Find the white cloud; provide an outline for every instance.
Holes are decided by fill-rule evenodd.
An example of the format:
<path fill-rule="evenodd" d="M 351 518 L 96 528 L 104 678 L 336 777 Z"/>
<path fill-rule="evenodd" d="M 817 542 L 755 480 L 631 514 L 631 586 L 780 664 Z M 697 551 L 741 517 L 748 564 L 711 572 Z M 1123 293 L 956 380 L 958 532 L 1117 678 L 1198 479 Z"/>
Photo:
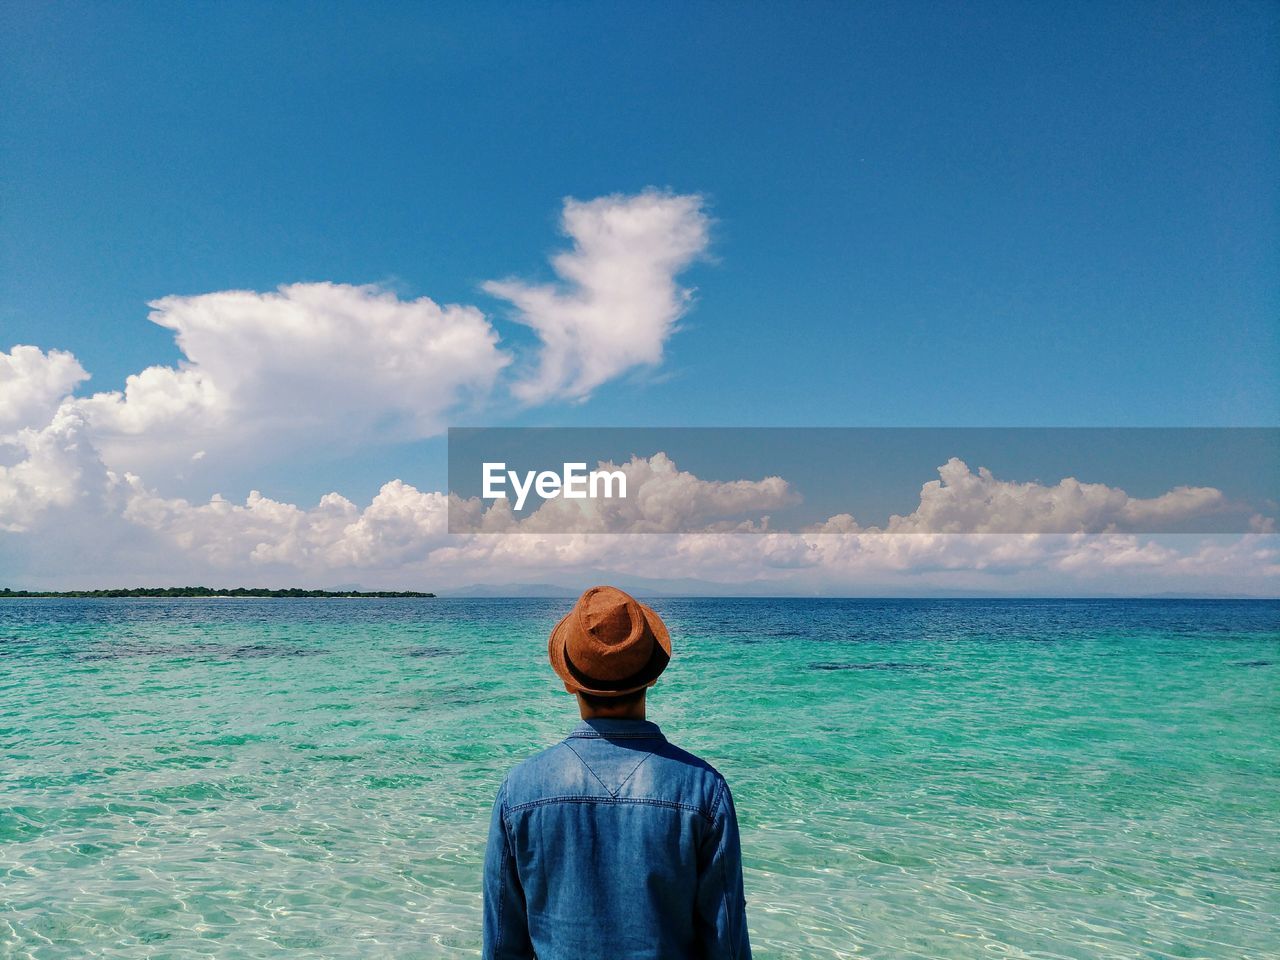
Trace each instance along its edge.
<path fill-rule="evenodd" d="M 384 485 L 369 506 L 360 515 L 358 520 L 344 528 L 342 536 L 328 551 L 328 562 L 342 568 L 394 570 L 403 565 L 427 560 L 432 550 L 447 544 L 447 498 L 445 494 L 419 491 L 411 485 L 395 480 Z"/>
<path fill-rule="evenodd" d="M 769 592 L 882 593 L 943 590 L 1047 593 L 1191 590 L 1275 594 L 1280 577 L 1280 538 L 1271 533 L 1233 537 L 1148 537 L 1129 534 L 986 533 L 962 534 L 914 531 L 912 535 L 857 529 L 850 519 L 841 535 L 713 532 L 643 535 L 547 533 L 525 525 L 520 533 L 448 535 L 446 495 L 392 480 L 364 509 L 333 492 L 308 509 L 253 492 L 240 504 L 216 496 L 200 504 L 159 495 L 135 475 L 117 476 L 103 466 L 76 411 L 63 408 L 45 429 L 19 433 L 24 460 L 0 471 L 0 528 L 10 532 L 6 552 L 22 551 L 26 570 L 64 584 L 81 577 L 100 585 L 106 569 L 121 583 L 179 578 L 189 581 L 327 585 L 356 581 L 369 586 L 444 589 L 474 582 L 582 582 L 604 578 L 657 583 L 671 589 L 695 583 Z M 615 518 L 615 529 L 673 530 L 673 524 L 773 508 L 792 496 L 782 479 L 710 483 L 678 469 L 664 456 L 623 464 L 640 497 L 634 507 Z M 982 483 L 965 487 L 974 498 L 990 492 Z"/>
<path fill-rule="evenodd" d="M 437 434 L 460 409 L 489 402 L 496 382 L 513 360 L 485 315 L 476 306 L 437 303 L 426 297 L 406 301 L 377 286 L 321 282 L 285 285 L 270 293 L 235 290 L 188 296 L 167 296 L 153 302 L 149 320 L 172 331 L 183 357 L 177 364 L 152 366 L 128 377 L 123 388 L 72 399 L 67 396 L 87 375 L 72 354 L 20 346 L 0 357 L 0 433 L 26 426 L 43 427 L 61 401 L 85 419 L 106 465 L 118 473 L 133 472 L 167 481 L 188 475 L 192 460 L 205 450 L 205 470 L 265 463 L 290 457 L 325 456 L 382 441 L 408 441 Z M 542 340 L 532 376 L 515 381 L 513 392 L 524 401 L 536 402 L 564 395 L 579 397 L 635 366 L 656 364 L 689 296 L 673 278 L 707 247 L 708 220 L 699 197 L 650 192 L 564 203 L 563 223 L 575 246 L 552 261 L 567 287 L 534 287 L 511 281 L 486 285 L 486 290 L 511 299 Z"/>
<path fill-rule="evenodd" d="M 309 510 L 251 492 L 243 504 L 235 504 L 217 495 L 203 504 L 193 504 L 181 498 L 166 499 L 147 489 L 136 476 L 130 478 L 130 491 L 123 515 L 129 520 L 156 533 L 178 550 L 196 556 L 213 568 L 249 570 L 276 567 L 317 575 L 336 571 L 385 570 L 425 558 L 430 546 L 443 544 L 446 524 L 446 500 L 443 494 L 421 492 L 399 480 L 386 483 L 364 511 L 337 493 L 329 493 Z"/>
<path fill-rule="evenodd" d="M 627 497 L 587 499 L 546 499 L 524 519 L 514 516 L 510 498 L 484 502 L 476 498 L 464 502 L 455 497 L 452 508 L 463 512 L 452 525 L 458 531 L 546 533 L 600 532 L 615 533 L 668 533 L 700 531 L 764 530 L 769 525 L 767 512 L 798 502 L 798 497 L 782 477 L 772 476 L 759 480 L 707 481 L 679 468 L 663 451 L 648 458 L 633 457 L 621 465 L 602 460 L 593 469 L 624 474 Z"/>
<path fill-rule="evenodd" d="M 61 401 L 71 393 L 77 385 L 90 377 L 71 353 L 52 349 L 46 354 L 35 346 L 17 345 L 8 353 L 0 352 L 0 436 L 31 426 L 41 428 L 47 425 Z"/>
<path fill-rule="evenodd" d="M 28 427 L 0 440 L 0 452 L 14 459 L 10 465 L 0 464 L 0 531 L 19 532 L 33 529 L 50 510 L 81 511 L 90 508 L 99 515 L 106 509 L 101 501 L 113 483 L 92 443 L 83 419 L 74 410 L 60 409 L 43 429 Z"/>
<path fill-rule="evenodd" d="M 146 470 L 154 464 L 190 462 L 199 452 L 242 453 L 263 461 L 302 449 L 321 450 L 384 439 L 413 439 L 440 431 L 446 414 L 470 398 L 485 396 L 509 358 L 497 346 L 498 335 L 476 307 L 438 304 L 427 298 L 405 301 L 377 287 L 329 283 L 289 284 L 272 293 L 229 291 L 186 297 L 173 296 L 154 301 L 150 320 L 173 331 L 186 359 L 176 367 L 154 366 L 128 378 L 125 389 L 71 401 L 89 422 L 110 466 L 123 470 Z"/>
<path fill-rule="evenodd" d="M 974 472 L 962 460 L 954 457 L 938 469 L 940 479 L 923 484 L 917 509 L 908 515 L 893 515 L 884 529 L 891 534 L 934 533 L 972 534 L 993 533 L 1103 533 L 1117 531 L 1160 530 L 1182 521 L 1212 514 L 1231 505 L 1221 490 L 1205 487 L 1177 487 L 1154 498 L 1134 498 L 1119 488 L 1100 483 L 1084 483 L 1069 477 L 1053 485 L 997 479 L 985 466 Z M 812 528 L 810 532 L 834 534 L 880 531 L 877 527 L 863 527 L 849 514 L 839 514 Z"/>
<path fill-rule="evenodd" d="M 613 195 L 586 202 L 566 199 L 562 221 L 563 231 L 573 240 L 573 248 L 556 256 L 551 263 L 563 283 L 556 285 L 538 285 L 512 280 L 486 282 L 484 290 L 515 305 L 516 319 L 534 329 L 543 343 L 537 369 L 512 387 L 516 396 L 531 404 L 559 397 L 582 400 L 601 384 L 634 367 L 660 364 L 665 344 L 688 305 L 691 293 L 677 284 L 674 278 L 707 249 L 709 224 L 701 197 L 648 190 L 636 196 Z"/>
<path fill-rule="evenodd" d="M 154 539 L 147 553 L 158 567 L 207 581 L 329 584 L 356 581 L 371 586 L 447 589 L 471 582 L 584 582 L 602 577 L 679 586 L 695 583 L 773 592 L 882 593 L 943 590 L 1057 593 L 1161 592 L 1168 590 L 1275 593 L 1280 576 L 1280 538 L 1270 533 L 1233 537 L 1149 537 L 1130 534 L 893 533 L 858 530 L 839 535 L 711 532 L 643 536 L 536 532 L 448 535 L 446 496 L 393 480 L 363 510 L 335 492 L 308 509 L 252 493 L 240 504 L 216 496 L 203 504 L 159 496 L 133 476 L 96 501 Z M 709 501 L 711 511 L 786 498 L 785 485 L 714 486 L 679 471 L 664 457 L 624 464 L 653 487 L 659 505 L 677 491 Z M 660 525 L 671 520 L 663 507 L 654 512 L 638 511 L 625 522 Z M 80 524 L 81 536 L 93 539 L 93 528 Z"/>
<path fill-rule="evenodd" d="M 950 534 L 1101 533 L 1167 530 L 1170 525 L 1215 513 L 1230 504 L 1219 489 L 1203 487 L 1177 487 L 1154 498 L 1132 498 L 1123 489 L 1067 478 L 1054 485 L 997 479 L 986 467 L 973 471 L 957 457 L 938 468 L 940 479 L 922 484 L 918 508 L 907 516 L 893 515 L 884 528 L 860 525 L 851 514 L 839 514 L 803 530 L 808 534 Z M 519 519 L 512 513 L 510 500 L 454 500 L 455 530 L 491 533 L 627 533 L 770 532 L 770 512 L 799 502 L 800 497 L 783 477 L 771 476 L 762 480 L 707 481 L 679 468 L 664 452 L 648 458 L 633 457 L 628 463 L 599 462 L 595 469 L 624 473 L 628 492 L 626 499 L 547 499 L 528 515 Z M 1265 517 L 1256 519 L 1251 529 L 1266 533 Z"/>
<path fill-rule="evenodd" d="M 393 480 L 363 507 L 334 492 L 308 508 L 252 492 L 242 501 L 164 496 L 147 481 L 205 471 L 235 455 L 256 466 L 302 453 L 431 435 L 463 404 L 486 399 L 513 359 L 477 308 L 403 299 L 376 287 L 313 282 L 266 293 L 229 291 L 155 301 L 151 320 L 173 331 L 184 359 L 130 376 L 122 390 L 70 397 L 88 375 L 72 354 L 20 346 L 0 356 L 0 549 L 6 576 L 53 585 L 155 582 L 213 582 L 447 588 L 473 582 L 557 581 L 571 585 L 607 577 L 677 586 L 694 582 L 792 592 L 864 593 L 946 589 L 1024 592 L 1207 590 L 1277 593 L 1280 559 L 1272 518 L 1258 517 L 1254 534 L 1231 538 L 1007 533 L 1019 529 L 1074 531 L 1161 524 L 1221 508 L 1220 492 L 1186 487 L 1144 500 L 1097 483 L 1018 484 L 952 460 L 923 488 L 918 509 L 880 531 L 864 529 L 851 516 L 833 517 L 823 527 L 840 535 L 723 533 L 744 523 L 761 529 L 769 512 L 791 503 L 796 495 L 781 477 L 723 482 L 698 479 L 662 455 L 623 463 L 634 497 L 603 504 L 606 529 L 651 532 L 650 536 L 548 532 L 585 527 L 580 502 L 554 501 L 520 524 L 521 534 L 449 536 L 446 496 Z M 658 361 L 690 297 L 675 279 L 707 246 L 708 221 L 700 198 L 651 192 L 565 204 L 564 228 L 574 245 L 552 261 L 561 284 L 541 287 L 508 280 L 485 288 L 511 301 L 542 342 L 535 363 L 512 388 L 525 402 L 584 397 L 606 380 Z M 512 519 L 498 511 L 486 523 L 510 531 Z M 989 531 L 974 535 L 943 534 L 942 530 Z"/>
<path fill-rule="evenodd" d="M 928 534 L 909 536 L 881 533 L 836 536 L 785 534 L 701 534 L 674 535 L 562 534 L 485 535 L 450 538 L 451 546 L 433 549 L 429 562 L 417 568 L 424 580 L 445 587 L 468 583 L 555 582 L 578 584 L 605 579 L 656 584 L 664 589 L 691 590 L 719 584 L 728 591 L 875 595 L 951 591 L 1049 595 L 1150 593 L 1190 591 L 1275 595 L 1280 581 L 1280 538 L 1274 535 L 1141 537 L 1128 535 L 994 534 Z"/>

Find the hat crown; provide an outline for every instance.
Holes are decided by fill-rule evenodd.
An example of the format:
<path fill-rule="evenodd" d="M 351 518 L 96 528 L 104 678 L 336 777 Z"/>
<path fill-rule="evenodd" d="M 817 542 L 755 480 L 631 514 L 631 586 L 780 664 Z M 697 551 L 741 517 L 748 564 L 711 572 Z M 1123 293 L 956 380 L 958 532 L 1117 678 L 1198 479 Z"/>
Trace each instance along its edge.
<path fill-rule="evenodd" d="M 651 656 L 655 640 L 640 605 L 631 597 L 617 588 L 605 586 L 591 588 L 582 595 L 575 608 L 577 621 L 581 629 L 570 636 L 567 653 L 576 666 L 585 673 L 600 680 L 618 680 L 633 674 L 644 666 Z"/>
<path fill-rule="evenodd" d="M 610 587 L 598 587 L 588 591 L 581 600 L 580 619 L 585 630 L 601 642 L 610 645 L 627 641 L 644 626 L 644 617 L 636 601 L 618 589 Z"/>

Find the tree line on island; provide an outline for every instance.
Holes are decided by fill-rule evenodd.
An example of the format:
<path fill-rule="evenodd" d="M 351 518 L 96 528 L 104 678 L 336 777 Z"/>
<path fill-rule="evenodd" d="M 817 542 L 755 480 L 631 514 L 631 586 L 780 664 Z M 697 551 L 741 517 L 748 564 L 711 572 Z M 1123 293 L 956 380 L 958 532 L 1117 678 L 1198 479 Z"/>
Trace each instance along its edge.
<path fill-rule="evenodd" d="M 298 588 L 277 589 L 240 587 L 225 589 L 196 586 L 181 587 L 122 588 L 112 589 L 49 591 L 16 590 L 6 587 L 0 590 L 0 599 L 5 598 L 435 598 L 435 593 L 410 591 L 309 590 Z"/>

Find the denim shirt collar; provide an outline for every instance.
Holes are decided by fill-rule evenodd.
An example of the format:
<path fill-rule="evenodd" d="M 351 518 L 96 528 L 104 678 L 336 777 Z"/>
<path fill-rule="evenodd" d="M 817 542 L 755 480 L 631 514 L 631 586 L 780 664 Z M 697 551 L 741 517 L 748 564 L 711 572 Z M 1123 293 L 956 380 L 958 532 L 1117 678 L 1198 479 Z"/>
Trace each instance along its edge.
<path fill-rule="evenodd" d="M 666 740 L 659 727 L 651 721 L 619 718 L 595 718 L 588 720 L 584 720 L 577 724 L 568 735 L 569 738 L 589 738 L 620 739 L 625 738 Z"/>

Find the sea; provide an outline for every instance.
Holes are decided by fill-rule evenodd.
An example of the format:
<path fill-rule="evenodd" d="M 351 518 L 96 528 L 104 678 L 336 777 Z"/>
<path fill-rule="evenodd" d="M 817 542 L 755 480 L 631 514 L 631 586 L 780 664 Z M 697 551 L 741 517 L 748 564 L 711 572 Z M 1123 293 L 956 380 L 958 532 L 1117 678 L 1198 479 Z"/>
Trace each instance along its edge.
<path fill-rule="evenodd" d="M 751 944 L 756 958 L 1209 958 L 1259 960 L 1280 954 L 1280 601 L 653 599 L 673 633 L 674 661 L 650 695 L 649 713 L 672 741 L 703 756 L 728 778 L 740 816 Z M 505 769 L 562 737 L 576 722 L 575 705 L 547 666 L 545 637 L 570 600 L 427 599 L 171 600 L 12 599 L 0 601 L 0 958 L 479 957 L 481 930 L 481 868 L 489 811 Z"/>

